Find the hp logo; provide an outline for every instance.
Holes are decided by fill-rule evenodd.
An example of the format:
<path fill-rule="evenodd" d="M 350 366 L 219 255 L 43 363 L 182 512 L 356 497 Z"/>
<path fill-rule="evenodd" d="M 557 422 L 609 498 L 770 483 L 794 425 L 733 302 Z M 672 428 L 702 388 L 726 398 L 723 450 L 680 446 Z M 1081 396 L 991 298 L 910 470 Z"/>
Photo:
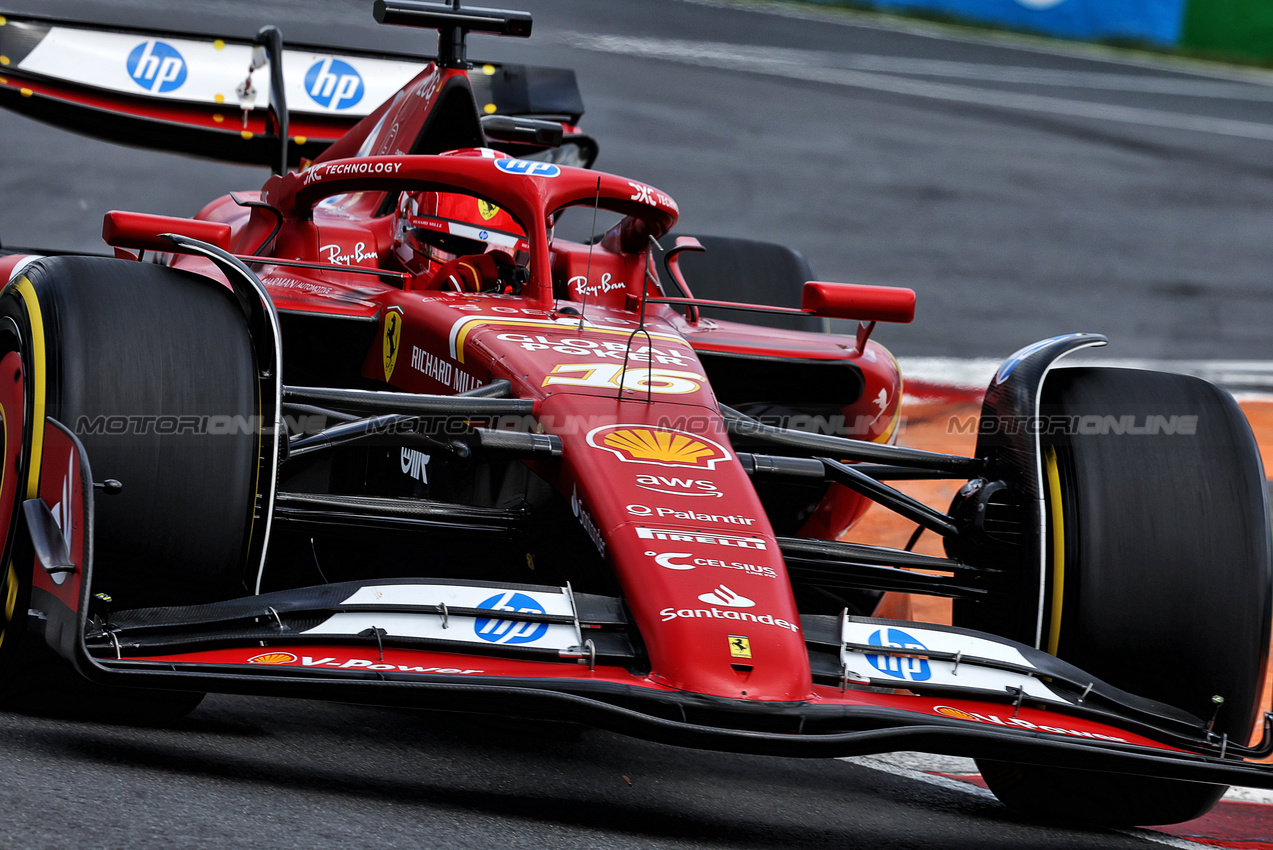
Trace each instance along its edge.
<path fill-rule="evenodd" d="M 166 93 L 180 88 L 187 79 L 187 65 L 184 59 L 176 49 L 164 42 L 151 40 L 137 45 L 129 54 L 126 65 L 128 73 L 137 84 L 147 91 L 157 93 Z"/>
<path fill-rule="evenodd" d="M 500 170 L 506 173 L 525 176 L 548 177 L 557 177 L 561 172 L 560 168 L 554 164 L 538 161 L 514 159 L 502 159 L 494 161 L 495 166 Z"/>
<path fill-rule="evenodd" d="M 322 107 L 338 110 L 354 106 L 363 98 L 365 89 L 361 76 L 350 64 L 338 59 L 328 58 L 315 63 L 308 70 L 305 79 L 305 88 L 310 97 Z"/>
<path fill-rule="evenodd" d="M 475 632 L 478 637 L 489 642 L 503 644 L 520 644 L 529 643 L 539 639 L 547 632 L 548 624 L 486 618 L 477 618 L 475 622 Z M 518 592 L 503 592 L 487 599 L 477 605 L 478 609 L 526 613 L 545 613 L 545 609 L 535 600 L 529 596 Z"/>
<path fill-rule="evenodd" d="M 905 680 L 918 682 L 928 680 L 932 674 L 928 661 L 923 658 L 880 655 L 867 655 L 866 659 L 875 668 L 886 675 Z M 890 628 L 874 631 L 867 640 L 870 645 L 895 649 L 910 649 L 927 651 L 926 647 L 911 635 L 899 629 Z"/>

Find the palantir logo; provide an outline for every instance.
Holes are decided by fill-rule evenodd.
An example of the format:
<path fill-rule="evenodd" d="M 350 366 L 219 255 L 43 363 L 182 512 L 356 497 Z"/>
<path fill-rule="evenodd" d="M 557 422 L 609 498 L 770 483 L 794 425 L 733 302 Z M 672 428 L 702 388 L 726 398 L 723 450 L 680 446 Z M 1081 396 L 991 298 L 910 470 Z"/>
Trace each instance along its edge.
<path fill-rule="evenodd" d="M 501 644 L 522 644 L 532 642 L 542 637 L 547 632 L 548 624 L 540 623 L 489 618 L 477 618 L 475 622 L 475 634 L 483 640 Z M 538 602 L 528 595 L 516 592 L 503 592 L 490 597 L 477 605 L 478 609 L 524 613 L 533 613 L 544 614 L 545 610 Z"/>
<path fill-rule="evenodd" d="M 349 64 L 339 59 L 327 58 L 314 63 L 308 70 L 305 79 L 305 88 L 310 97 L 322 107 L 334 109 L 345 109 L 356 105 L 364 96 L 365 88 L 361 75 Z"/>
<path fill-rule="evenodd" d="M 145 90 L 156 93 L 166 93 L 180 88 L 187 79 L 187 65 L 181 54 L 173 47 L 161 41 L 151 40 L 137 45 L 129 54 L 126 65 L 128 73 L 135 82 Z"/>
<path fill-rule="evenodd" d="M 879 671 L 889 676 L 910 681 L 927 681 L 932 675 L 928 661 L 924 658 L 887 655 L 866 655 L 867 661 Z M 912 649 L 926 652 L 927 648 L 918 640 L 900 629 L 890 628 L 874 631 L 867 640 L 870 645 L 895 649 Z"/>

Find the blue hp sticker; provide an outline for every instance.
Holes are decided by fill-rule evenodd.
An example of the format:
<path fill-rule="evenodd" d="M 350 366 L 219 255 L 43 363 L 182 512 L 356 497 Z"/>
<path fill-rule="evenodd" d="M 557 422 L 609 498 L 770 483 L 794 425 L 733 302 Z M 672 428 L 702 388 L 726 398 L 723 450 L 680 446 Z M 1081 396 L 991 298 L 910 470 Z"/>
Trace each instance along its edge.
<path fill-rule="evenodd" d="M 173 47 L 161 41 L 151 40 L 137 45 L 129 54 L 126 65 L 130 77 L 145 90 L 156 93 L 166 93 L 180 88 L 187 79 L 187 65 L 181 54 Z"/>
<path fill-rule="evenodd" d="M 349 64 L 339 59 L 329 58 L 314 63 L 307 71 L 304 82 L 306 90 L 310 97 L 322 107 L 340 110 L 354 106 L 363 98 L 365 91 L 363 80 L 357 71 Z"/>
<path fill-rule="evenodd" d="M 488 618 L 478 618 L 475 622 L 475 633 L 481 639 L 500 644 L 522 644 L 532 642 L 541 638 L 547 631 L 549 624 Z M 476 608 L 499 611 L 542 614 L 546 611 L 536 600 L 525 594 L 509 591 L 492 596 L 479 604 Z"/>
<path fill-rule="evenodd" d="M 530 160 L 510 159 L 499 159 L 494 161 L 497 168 L 506 173 L 525 176 L 548 177 L 557 177 L 561 172 L 560 168 L 554 164 Z"/>
<path fill-rule="evenodd" d="M 928 661 L 923 658 L 886 655 L 867 655 L 866 659 L 874 668 L 886 675 L 909 681 L 927 681 L 931 676 L 931 671 Z M 869 645 L 897 649 L 912 649 L 922 651 L 928 650 L 919 640 L 899 629 L 889 628 L 875 631 L 868 639 Z"/>

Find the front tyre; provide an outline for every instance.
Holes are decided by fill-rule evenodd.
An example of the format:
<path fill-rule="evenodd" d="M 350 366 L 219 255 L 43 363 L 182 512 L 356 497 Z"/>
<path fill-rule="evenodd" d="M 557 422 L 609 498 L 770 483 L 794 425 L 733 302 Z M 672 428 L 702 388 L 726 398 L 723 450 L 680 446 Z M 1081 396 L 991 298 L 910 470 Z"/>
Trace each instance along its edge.
<path fill-rule="evenodd" d="M 1046 380 L 1040 413 L 1068 426 L 1043 449 L 1050 549 L 1043 620 L 1043 648 L 1120 689 L 1182 708 L 1207 721 L 1216 710 L 1213 696 L 1224 697 L 1213 730 L 1245 745 L 1259 706 L 1269 643 L 1273 580 L 1267 491 L 1258 448 L 1242 410 L 1225 391 L 1193 377 L 1124 369 L 1072 368 L 1055 370 Z M 1221 786 L 997 762 L 980 761 L 983 777 L 1002 802 L 1038 818 L 1112 826 L 1176 823 L 1198 817 L 1211 808 L 1226 789 Z"/>
<path fill-rule="evenodd" d="M 95 499 L 93 591 L 111 594 L 117 609 L 218 601 L 244 593 L 244 559 L 253 522 L 254 492 L 262 436 L 256 421 L 259 404 L 254 355 L 243 314 L 228 289 L 211 280 L 164 266 L 97 257 L 56 257 L 33 262 L 0 293 L 0 402 L 4 406 L 6 456 L 17 453 L 0 482 L 0 512 L 9 525 L 5 544 L 6 592 L 14 601 L 0 646 L 0 678 L 8 678 L 7 693 L 28 704 L 63 688 L 39 674 L 54 659 L 24 633 L 28 607 L 39 603 L 30 554 L 23 551 L 23 535 L 13 534 L 20 502 L 36 493 L 45 417 L 61 422 L 81 439 L 96 480 L 117 479 L 123 492 Z M 10 436 L 12 422 L 21 422 L 17 450 Z"/>

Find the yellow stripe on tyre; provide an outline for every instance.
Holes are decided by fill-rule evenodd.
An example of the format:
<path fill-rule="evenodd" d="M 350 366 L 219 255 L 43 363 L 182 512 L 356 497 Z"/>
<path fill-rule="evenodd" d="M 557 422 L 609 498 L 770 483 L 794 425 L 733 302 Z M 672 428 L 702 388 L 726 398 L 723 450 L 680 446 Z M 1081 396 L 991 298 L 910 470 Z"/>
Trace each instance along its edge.
<path fill-rule="evenodd" d="M 1052 558 L 1053 566 L 1051 575 L 1052 593 L 1052 600 L 1047 647 L 1047 652 L 1055 656 L 1058 652 L 1060 635 L 1065 574 L 1064 520 L 1057 460 L 1055 449 L 1049 446 L 1044 457 L 1046 469 L 1050 523 L 1050 531 L 1052 538 Z"/>

